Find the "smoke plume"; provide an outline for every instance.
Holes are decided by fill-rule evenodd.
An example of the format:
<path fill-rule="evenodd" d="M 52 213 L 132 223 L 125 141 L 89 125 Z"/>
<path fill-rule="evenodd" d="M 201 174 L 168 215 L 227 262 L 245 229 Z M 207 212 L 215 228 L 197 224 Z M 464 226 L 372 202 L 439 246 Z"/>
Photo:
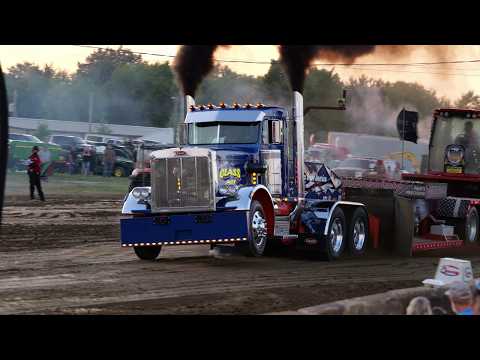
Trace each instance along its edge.
<path fill-rule="evenodd" d="M 408 45 L 310 45 L 306 46 L 284 45 L 280 45 L 279 49 L 281 61 L 289 78 L 292 90 L 302 92 L 307 71 L 314 60 L 321 60 L 335 62 L 341 62 L 352 66 L 359 57 L 366 55 L 374 54 L 376 60 L 383 61 L 390 61 L 408 57 L 414 52 L 423 47 Z M 430 46 L 423 48 L 431 58 L 437 61 L 446 61 L 451 50 L 449 46 Z M 443 68 L 446 69 L 451 65 L 447 64 L 439 64 L 439 69 Z"/>
<path fill-rule="evenodd" d="M 353 64 L 358 57 L 374 52 L 376 45 L 311 45 L 307 46 L 287 45 L 280 45 L 280 59 L 286 71 L 293 91 L 303 92 L 306 71 L 314 59 L 322 59 L 332 61 L 343 61 L 349 64 Z"/>
<path fill-rule="evenodd" d="M 8 108 L 6 86 L 2 70 L 0 66 L 0 223 L 1 225 L 1 220 L 3 204 L 5 187 L 6 171 L 7 167 L 8 151 Z"/>
<path fill-rule="evenodd" d="M 189 95 L 193 97 L 200 83 L 203 79 L 214 67 L 214 54 L 216 50 L 220 45 L 183 45 L 180 48 L 174 60 L 173 67 L 177 75 L 184 93 L 184 95 Z"/>

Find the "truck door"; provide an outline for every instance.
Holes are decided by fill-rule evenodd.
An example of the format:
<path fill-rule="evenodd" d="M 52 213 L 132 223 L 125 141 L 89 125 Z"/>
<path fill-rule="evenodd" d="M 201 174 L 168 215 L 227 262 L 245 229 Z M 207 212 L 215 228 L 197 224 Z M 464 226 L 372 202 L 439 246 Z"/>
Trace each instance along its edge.
<path fill-rule="evenodd" d="M 282 196 L 282 173 L 283 143 L 283 120 L 275 120 L 269 119 L 263 121 L 263 128 L 262 130 L 263 134 L 261 152 L 262 160 L 267 167 L 267 170 L 264 176 L 264 180 L 263 184 L 268 188 L 272 195 Z"/>

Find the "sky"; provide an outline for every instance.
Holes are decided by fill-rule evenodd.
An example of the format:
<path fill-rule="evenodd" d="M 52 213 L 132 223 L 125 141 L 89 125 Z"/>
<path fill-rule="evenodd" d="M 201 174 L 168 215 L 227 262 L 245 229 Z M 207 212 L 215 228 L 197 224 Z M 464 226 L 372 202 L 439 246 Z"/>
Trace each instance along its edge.
<path fill-rule="evenodd" d="M 349 67 L 339 66 L 325 66 L 319 68 L 334 69 L 343 80 L 364 75 L 389 81 L 398 81 L 417 82 L 430 89 L 434 90 L 439 95 L 454 100 L 460 97 L 464 93 L 470 90 L 480 94 L 480 62 L 444 65 L 400 66 L 364 66 L 360 63 L 400 63 L 470 60 L 480 59 L 480 46 L 475 45 L 459 46 L 436 45 L 434 46 L 410 46 L 411 51 L 405 56 L 383 56 L 389 51 L 380 49 L 377 53 L 358 58 L 355 64 Z M 0 45 L 0 63 L 5 69 L 20 62 L 28 61 L 42 66 L 46 64 L 52 65 L 58 69 L 74 72 L 78 62 L 82 62 L 94 49 L 70 45 Z M 220 48 L 216 54 L 216 59 L 227 60 L 242 60 L 268 62 L 273 59 L 278 59 L 277 45 L 235 45 L 226 49 Z M 123 45 L 123 47 L 135 51 L 146 52 L 174 56 L 179 45 Z M 258 76 L 263 75 L 269 68 L 268 64 L 225 63 L 233 70 L 240 73 Z M 158 62 L 171 61 L 173 58 L 143 55 L 144 60 L 151 62 Z M 116 48 L 120 45 L 92 45 L 96 46 Z"/>

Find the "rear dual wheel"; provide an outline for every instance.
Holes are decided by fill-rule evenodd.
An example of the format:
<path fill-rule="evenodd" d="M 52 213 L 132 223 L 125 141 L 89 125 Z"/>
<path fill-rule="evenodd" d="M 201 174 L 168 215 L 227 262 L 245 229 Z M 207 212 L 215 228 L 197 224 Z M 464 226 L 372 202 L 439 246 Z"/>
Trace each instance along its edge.
<path fill-rule="evenodd" d="M 480 224 L 479 215 L 478 211 L 476 207 L 471 207 L 468 211 L 466 216 L 465 221 L 460 224 L 459 233 L 460 239 L 465 241 L 465 243 L 473 245 L 478 242 L 479 238 L 479 228 Z"/>
<path fill-rule="evenodd" d="M 368 237 L 368 216 L 366 212 L 363 208 L 358 208 L 354 210 L 350 221 L 347 228 L 347 224 L 344 211 L 339 206 L 333 210 L 327 234 L 325 238 L 325 254 L 328 260 L 335 260 L 341 257 L 346 247 L 351 255 L 356 256 L 364 254 L 366 248 Z"/>

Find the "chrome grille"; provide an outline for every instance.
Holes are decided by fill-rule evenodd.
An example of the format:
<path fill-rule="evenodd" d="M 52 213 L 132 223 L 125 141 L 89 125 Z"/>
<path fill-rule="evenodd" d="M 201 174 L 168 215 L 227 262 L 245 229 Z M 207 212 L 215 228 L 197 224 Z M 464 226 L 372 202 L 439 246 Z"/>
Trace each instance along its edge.
<path fill-rule="evenodd" d="M 152 196 L 152 202 L 151 206 L 153 212 L 176 211 L 193 211 L 214 210 L 214 198 L 212 172 L 211 168 L 210 159 L 206 157 L 183 156 L 181 157 L 156 159 L 152 161 L 152 172 L 151 176 Z"/>

